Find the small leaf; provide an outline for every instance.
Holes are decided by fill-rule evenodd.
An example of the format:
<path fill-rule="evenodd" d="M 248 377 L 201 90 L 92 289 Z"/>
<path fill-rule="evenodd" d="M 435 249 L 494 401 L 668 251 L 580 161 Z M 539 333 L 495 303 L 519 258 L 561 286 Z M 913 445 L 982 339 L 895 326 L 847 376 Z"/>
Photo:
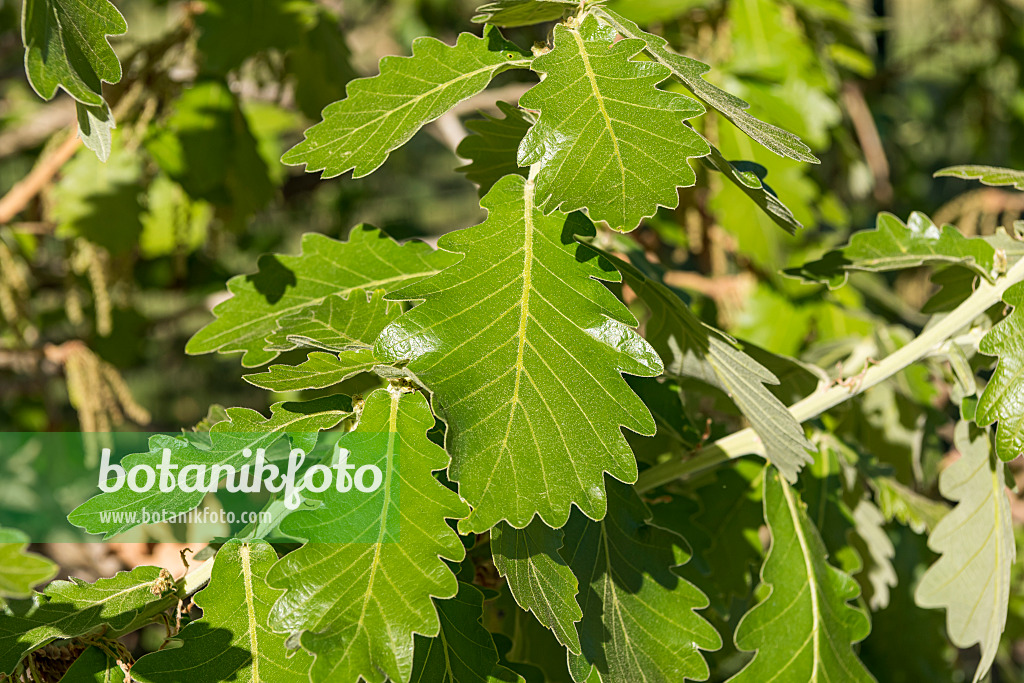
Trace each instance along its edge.
<path fill-rule="evenodd" d="M 49 581 L 57 574 L 58 568 L 56 564 L 38 554 L 26 552 L 30 539 L 19 530 L 0 528 L 0 607 L 4 598 L 26 598 L 30 596 L 34 586 Z"/>
<path fill-rule="evenodd" d="M 862 498 L 852 512 L 857 536 L 862 542 L 859 552 L 865 565 L 861 575 L 865 578 L 863 595 L 872 611 L 883 609 L 888 606 L 890 598 L 890 589 L 897 584 L 897 576 L 893 564 L 895 548 L 884 528 L 885 518 L 876 506 L 868 500 Z"/>
<path fill-rule="evenodd" d="M 82 140 L 85 147 L 93 151 L 100 161 L 106 162 L 110 156 L 112 148 L 112 131 L 116 126 L 109 107 L 105 102 L 96 106 L 92 106 L 76 102 L 76 108 L 79 131 L 79 136 Z"/>
<path fill-rule="evenodd" d="M 645 42 L 647 51 L 656 62 L 663 65 L 703 103 L 717 111 L 754 140 L 776 154 L 799 161 L 819 163 L 809 148 L 795 135 L 775 126 L 759 120 L 746 112 L 749 105 L 741 99 L 707 82 L 703 77 L 710 69 L 708 65 L 670 50 L 667 39 L 642 31 L 637 24 L 604 7 L 598 7 L 595 12 L 615 28 L 618 33 L 628 39 L 639 39 Z"/>
<path fill-rule="evenodd" d="M 576 600 L 578 585 L 576 578 L 559 554 L 563 541 L 562 531 L 545 526 L 539 519 L 535 520 L 522 531 L 501 522 L 491 530 L 490 545 L 494 563 L 500 575 L 506 577 L 510 589 L 518 604 L 526 611 L 532 611 L 540 623 L 552 630 L 558 640 L 574 654 L 580 654 L 580 645 L 575 625 L 583 616 Z"/>
<path fill-rule="evenodd" d="M 271 418 L 265 418 L 258 412 L 244 408 L 227 409 L 228 420 L 215 424 L 210 431 L 212 445 L 208 448 L 202 448 L 183 437 L 156 435 L 149 438 L 150 452 L 126 456 L 120 464 L 127 471 L 143 463 L 156 471 L 161 461 L 164 448 L 170 449 L 172 461 L 183 471 L 187 465 L 203 465 L 208 471 L 215 465 L 231 466 L 237 470 L 251 461 L 243 452 L 248 448 L 253 454 L 260 448 L 267 448 L 287 434 L 292 434 L 294 445 L 308 451 L 312 450 L 317 432 L 333 427 L 351 414 L 351 400 L 341 394 L 303 402 L 280 402 L 271 406 Z M 91 533 L 104 533 L 106 539 L 142 524 L 142 512 L 159 510 L 168 515 L 184 513 L 197 507 L 206 494 L 203 490 L 185 492 L 179 487 L 164 493 L 158 485 L 143 493 L 136 492 L 123 485 L 118 491 L 100 493 L 77 507 L 68 517 L 69 521 Z"/>
<path fill-rule="evenodd" d="M 297 256 L 262 256 L 259 261 L 259 273 L 235 277 L 228 281 L 228 289 L 233 296 L 215 307 L 213 312 L 218 317 L 194 335 L 185 348 L 189 354 L 245 352 L 241 361 L 245 367 L 259 366 L 276 358 L 279 352 L 265 349 L 265 338 L 276 331 L 281 318 L 320 304 L 333 294 L 348 298 L 355 290 L 394 289 L 434 274 L 453 261 L 451 254 L 433 251 L 425 244 L 414 242 L 399 245 L 376 229 L 360 226 L 352 230 L 346 242 L 338 241 L 316 233 L 304 234 L 301 253 Z"/>
<path fill-rule="evenodd" d="M 497 29 L 490 26 L 480 38 L 467 33 L 461 34 L 455 46 L 449 46 L 431 37 L 419 37 L 413 43 L 412 57 L 386 57 L 381 60 L 379 76 L 350 81 L 347 86 L 347 98 L 325 108 L 322 121 L 306 131 L 306 139 L 284 155 L 281 161 L 293 165 L 304 164 L 307 172 L 322 171 L 325 178 L 335 177 L 353 169 L 354 178 L 366 176 L 383 164 L 390 152 L 404 144 L 425 124 L 436 119 L 460 102 L 482 91 L 494 76 L 508 69 L 528 67 L 530 59 L 514 45 L 503 39 Z"/>
<path fill-rule="evenodd" d="M 855 233 L 845 247 L 828 253 L 820 259 L 797 268 L 786 270 L 786 274 L 813 282 L 827 282 L 832 290 L 845 283 L 848 270 L 879 272 L 912 268 L 917 266 L 954 264 L 961 265 L 990 280 L 995 276 L 995 249 L 982 238 L 965 238 L 955 226 L 947 225 L 940 229 L 926 216 L 918 212 L 912 213 L 906 224 L 890 213 L 883 212 L 878 215 L 875 229 Z"/>
<path fill-rule="evenodd" d="M 685 541 L 675 533 L 650 524 L 649 510 L 630 486 L 608 480 L 609 510 L 602 520 L 594 521 L 575 510 L 564 531 L 566 542 L 561 552 L 581 584 L 580 603 L 584 617 L 578 626 L 582 655 L 569 654 L 569 668 L 576 683 L 635 683 L 639 671 L 649 683 L 676 683 L 685 679 L 706 680 L 710 671 L 699 650 L 715 650 L 722 646 L 719 634 L 696 612 L 709 604 L 702 592 L 672 570 L 690 559 Z"/>
<path fill-rule="evenodd" d="M 383 328 L 402 313 L 402 305 L 383 300 L 385 290 L 375 290 L 371 292 L 356 289 L 346 297 L 336 294 L 327 297 L 320 303 L 306 307 L 295 313 L 277 319 L 278 329 L 266 338 L 265 350 L 286 351 L 298 347 L 308 347 L 337 352 L 370 348 Z"/>
<path fill-rule="evenodd" d="M 800 468 L 813 459 L 810 453 L 812 447 L 805 437 L 803 429 L 789 411 L 765 386 L 778 384 L 778 378 L 743 351 L 736 342 L 723 333 L 702 323 L 678 296 L 663 284 L 647 277 L 641 270 L 626 261 L 606 255 L 621 272 L 625 280 L 652 313 L 646 327 L 646 336 L 663 360 L 667 374 L 692 377 L 721 389 L 733 400 L 761 439 L 767 457 L 789 481 L 795 481 Z"/>
<path fill-rule="evenodd" d="M 475 22 L 491 24 L 504 27 L 512 27 L 527 26 L 545 22 L 559 20 L 566 14 L 579 8 L 581 3 L 577 0 L 495 0 L 477 8 L 477 14 L 471 19 Z"/>
<path fill-rule="evenodd" d="M 923 608 L 946 608 L 947 633 L 955 646 L 965 649 L 980 643 L 981 659 L 973 679 L 977 683 L 987 674 L 994 660 L 1005 625 L 1010 594 L 1011 569 L 1015 559 L 1015 541 L 1008 499 L 1005 490 L 1003 462 L 992 457 L 991 438 L 987 430 L 973 429 L 970 422 L 957 423 L 954 442 L 962 457 L 939 474 L 939 489 L 943 496 L 959 504 L 937 524 L 928 541 L 928 547 L 942 555 L 922 577 L 915 593 L 915 601 Z"/>
<path fill-rule="evenodd" d="M 483 197 L 501 177 L 511 174 L 527 175 L 527 170 L 517 164 L 517 152 L 522 140 L 532 123 L 522 110 L 500 100 L 497 105 L 505 117 L 499 118 L 483 113 L 484 118 L 467 121 L 465 126 L 471 133 L 459 145 L 455 153 L 460 157 L 472 162 L 455 170 L 465 173 L 467 179 L 478 185 L 479 196 Z"/>
<path fill-rule="evenodd" d="M 935 173 L 933 177 L 954 177 L 964 179 L 976 179 L 985 185 L 998 187 L 1011 186 L 1015 189 L 1024 191 L 1024 171 L 980 165 L 960 165 L 941 169 Z"/>
<path fill-rule="evenodd" d="M 435 277 L 391 294 L 394 299 L 426 299 L 383 331 L 375 347 L 376 358 L 389 363 L 409 359 L 408 370 L 432 392 L 437 412 L 447 422 L 446 446 L 453 459 L 448 473 L 474 511 L 458 525 L 461 532 L 484 532 L 503 520 L 521 529 L 537 514 L 554 529 L 564 525 L 573 503 L 594 519 L 604 516 L 603 472 L 630 483 L 636 479 L 636 462 L 620 427 L 651 435 L 655 426 L 648 410 L 622 379 L 622 373 L 650 376 L 660 374 L 662 366 L 653 350 L 632 327 L 636 320 L 599 280 L 617 280 L 617 272 L 602 258 L 572 237 L 577 234 L 593 236 L 595 228 L 582 214 L 543 213 L 535 204 L 533 183 L 515 174 L 502 178 L 481 202 L 489 215 L 483 224 L 442 236 L 438 248 L 465 255 Z"/>
<path fill-rule="evenodd" d="M 389 438 L 384 456 L 388 460 L 384 483 L 367 504 L 376 518 L 368 521 L 366 511 L 354 510 L 343 494 L 332 489 L 322 495 L 322 506 L 316 510 L 295 512 L 286 519 L 281 529 L 290 535 L 306 538 L 311 542 L 281 559 L 269 572 L 268 584 L 287 591 L 275 603 L 270 619 L 273 629 L 299 634 L 302 646 L 316 655 L 312 679 L 354 683 L 361 677 L 368 683 L 382 683 L 387 679 L 409 681 L 413 662 L 414 634 L 437 636 L 440 624 L 431 597 L 450 598 L 458 592 L 456 578 L 440 558 L 461 562 L 465 551 L 457 535 L 445 521 L 468 515 L 468 506 L 435 479 L 432 473 L 445 468 L 449 460 L 444 451 L 425 436 L 435 423 L 423 394 L 381 389 L 368 395 L 356 430 L 343 436 L 338 445 L 345 448 L 346 440 L 384 434 Z M 337 543 L 338 529 L 359 522 L 366 528 L 369 542 Z M 392 536 L 394 524 L 400 524 L 399 536 Z M 400 455 L 401 469 L 392 466 Z"/>
<path fill-rule="evenodd" d="M 288 683 L 306 677 L 313 660 L 304 653 L 289 652 L 286 648 L 286 637 L 271 631 L 267 625 L 271 606 L 280 592 L 269 587 L 265 577 L 278 558 L 272 546 L 262 541 L 245 543 L 232 539 L 217 552 L 209 586 L 197 594 L 194 601 L 202 610 L 202 618 L 187 625 L 175 638 L 181 642 L 181 647 L 163 649 L 140 658 L 131 669 L 133 679 L 155 683 L 174 680 L 186 680 L 192 683 L 215 683 L 229 680 L 244 683 Z"/>
<path fill-rule="evenodd" d="M 716 147 L 711 144 L 711 153 L 706 159 L 711 166 L 726 176 L 726 178 L 746 194 L 778 225 L 790 235 L 803 227 L 790 210 L 781 201 L 772 189 L 763 182 L 767 174 L 767 169 L 753 162 L 739 161 L 728 161 Z"/>
<path fill-rule="evenodd" d="M 943 517 L 949 512 L 949 508 L 943 503 L 927 497 L 905 486 L 893 477 L 880 476 L 871 478 L 870 482 L 875 491 L 878 507 L 887 521 L 895 520 L 907 526 L 917 534 L 931 532 Z"/>
<path fill-rule="evenodd" d="M 93 645 L 81 652 L 61 679 L 61 683 L 122 683 L 126 680 L 124 671 L 116 659 L 111 653 Z"/>
<path fill-rule="evenodd" d="M 1024 283 L 1018 283 L 1005 291 L 1003 301 L 1015 309 L 982 338 L 979 348 L 982 353 L 998 358 L 995 370 L 979 400 L 975 419 L 980 427 L 998 422 L 996 437 L 996 453 L 1002 461 L 1009 461 L 1024 453 L 1024 307 Z"/>
<path fill-rule="evenodd" d="M 24 0 L 22 21 L 22 39 L 26 49 L 25 66 L 29 81 L 36 93 L 48 101 L 53 97 L 58 87 L 64 88 L 77 102 L 95 107 L 104 106 L 101 82 L 116 83 L 121 80 L 121 67 L 116 55 L 107 41 L 107 36 L 124 34 L 127 28 L 124 18 L 109 0 Z"/>
<path fill-rule="evenodd" d="M 368 371 L 374 367 L 375 361 L 369 348 L 341 352 L 337 355 L 321 352 L 310 353 L 306 361 L 296 366 L 284 365 L 272 365 L 267 372 L 242 376 L 246 381 L 256 386 L 277 392 L 297 391 L 311 389 L 322 389 L 339 383 L 359 373 Z"/>
<path fill-rule="evenodd" d="M 471 584 L 459 582 L 457 596 L 444 600 L 435 600 L 440 620 L 440 634 L 432 639 L 417 634 L 411 683 L 524 683 L 523 678 L 499 663 L 499 655 L 492 636 L 481 623 L 483 604 L 483 594 Z"/>
<path fill-rule="evenodd" d="M 166 570 L 150 566 L 143 566 L 91 584 L 74 578 L 69 581 L 55 581 L 48 585 L 44 593 L 33 598 L 31 602 L 14 606 L 6 613 L 0 612 L 0 674 L 10 675 L 24 655 L 55 640 L 79 637 L 105 624 L 112 635 L 129 628 L 133 630 L 142 626 L 137 620 L 148 608 L 161 611 L 176 603 L 178 598 L 173 581 L 165 580 Z"/>
<path fill-rule="evenodd" d="M 853 652 L 852 644 L 863 640 L 871 629 L 866 614 L 847 603 L 859 595 L 859 587 L 854 579 L 829 564 L 825 547 L 796 492 L 772 468 L 766 468 L 764 476 L 764 515 L 773 540 L 762 569 L 762 581 L 771 587 L 769 595 L 744 615 L 737 626 L 735 637 L 736 646 L 742 651 L 756 651 L 754 657 L 730 682 L 779 680 L 792 681 L 876 681 Z"/>
<path fill-rule="evenodd" d="M 658 63 L 632 60 L 644 46 L 641 40 L 615 40 L 615 31 L 588 14 L 580 26 L 556 25 L 553 50 L 536 58 L 530 68 L 544 75 L 542 81 L 519 98 L 522 108 L 540 110 L 539 118 L 524 139 L 518 153 L 521 166 L 541 165 L 536 179 L 538 204 L 546 213 L 556 209 L 568 212 L 585 208 L 593 221 L 607 221 L 615 230 L 630 231 L 645 217 L 653 216 L 658 206 L 677 207 L 677 187 L 693 185 L 697 178 L 687 159 L 707 155 L 710 147 L 684 120 L 702 114 L 704 108 L 690 97 L 657 89 L 657 85 L 670 76 L 669 70 Z"/>

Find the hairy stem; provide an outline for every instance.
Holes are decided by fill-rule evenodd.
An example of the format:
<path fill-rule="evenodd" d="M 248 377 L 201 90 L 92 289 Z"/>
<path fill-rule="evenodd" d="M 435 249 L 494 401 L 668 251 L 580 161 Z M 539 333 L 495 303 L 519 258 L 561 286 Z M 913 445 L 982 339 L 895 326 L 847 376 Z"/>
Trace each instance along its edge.
<path fill-rule="evenodd" d="M 952 312 L 935 321 L 913 340 L 868 369 L 853 384 L 823 387 L 789 407 L 790 412 L 800 424 L 811 419 L 881 383 L 915 362 L 940 350 L 945 343 L 991 307 L 1000 302 L 1005 291 L 1011 286 L 1024 280 L 1024 259 L 1021 259 L 1007 272 L 993 283 L 982 281 L 971 295 Z M 685 477 L 716 466 L 731 459 L 751 454 L 764 456 L 764 447 L 759 437 L 750 427 L 722 438 L 696 451 L 686 460 L 671 460 L 656 465 L 641 473 L 635 488 L 642 493 L 678 478 Z"/>

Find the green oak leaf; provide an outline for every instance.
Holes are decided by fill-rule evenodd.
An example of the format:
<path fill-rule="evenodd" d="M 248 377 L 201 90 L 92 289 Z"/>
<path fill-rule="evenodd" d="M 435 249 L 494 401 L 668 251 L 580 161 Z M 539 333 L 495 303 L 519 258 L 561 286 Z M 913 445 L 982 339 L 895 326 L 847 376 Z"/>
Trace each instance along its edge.
<path fill-rule="evenodd" d="M 608 256 L 638 297 L 650 309 L 651 317 L 646 326 L 646 336 L 662 358 L 667 374 L 692 377 L 719 388 L 733 400 L 761 439 L 768 459 L 791 481 L 795 481 L 798 472 L 804 464 L 813 460 L 810 454 L 812 448 L 800 425 L 784 405 L 764 386 L 779 384 L 776 376 L 742 350 L 737 342 L 722 332 L 702 323 L 678 296 L 662 283 L 652 279 L 631 263 Z"/>
<path fill-rule="evenodd" d="M 753 659 L 738 673 L 728 680 L 732 683 L 775 681 L 875 681 L 854 652 L 852 644 L 863 640 L 870 632 L 870 622 L 863 612 L 847 603 L 859 595 L 858 582 L 828 563 L 825 546 L 797 494 L 772 468 L 766 468 L 764 476 L 764 516 L 773 540 L 762 568 L 762 581 L 771 587 L 770 593 L 742 617 L 736 629 L 735 642 L 739 650 L 756 652 Z"/>
<path fill-rule="evenodd" d="M 4 598 L 26 598 L 31 596 L 33 587 L 50 580 L 56 575 L 59 567 L 48 559 L 34 553 L 26 552 L 30 540 L 22 531 L 0 528 L 0 607 Z"/>
<path fill-rule="evenodd" d="M 76 101 L 76 111 L 80 137 L 85 147 L 94 152 L 100 161 L 106 162 L 109 158 L 112 150 L 112 132 L 116 125 L 109 107 L 105 102 L 96 106 L 89 106 Z"/>
<path fill-rule="evenodd" d="M 561 19 L 565 14 L 577 10 L 580 6 L 579 0 L 498 0 L 482 5 L 476 9 L 477 14 L 471 19 L 475 22 L 491 24 L 504 27 L 512 27 L 527 26 Z"/>
<path fill-rule="evenodd" d="M 998 421 L 996 435 L 996 452 L 1000 459 L 1009 461 L 1024 453 L 1024 307 L 1024 283 L 1018 283 L 1004 292 L 1003 301 L 1015 309 L 984 336 L 979 347 L 981 352 L 998 358 L 995 370 L 979 399 L 975 419 L 980 426 L 988 426 Z"/>
<path fill-rule="evenodd" d="M 322 389 L 339 383 L 359 373 L 371 370 L 376 363 L 369 349 L 356 349 L 342 352 L 336 355 L 331 353 L 315 352 L 309 354 L 307 360 L 296 366 L 286 365 L 272 365 L 266 372 L 242 376 L 246 381 L 256 386 L 276 392 L 282 392 L 312 389 Z"/>
<path fill-rule="evenodd" d="M 126 680 L 124 671 L 116 658 L 109 652 L 93 644 L 80 653 L 61 679 L 61 683 L 122 683 Z"/>
<path fill-rule="evenodd" d="M 675 683 L 686 679 L 707 680 L 709 669 L 699 650 L 715 650 L 721 647 L 721 637 L 696 611 L 708 606 L 707 596 L 672 570 L 689 560 L 690 554 L 683 537 L 650 523 L 650 511 L 630 486 L 610 480 L 607 485 L 609 499 L 607 515 L 597 522 L 575 510 L 564 531 L 566 541 L 561 553 L 580 582 L 580 603 L 584 617 L 578 626 L 582 654 L 568 654 L 569 669 L 576 683 L 635 683 L 639 671 L 649 683 Z"/>
<path fill-rule="evenodd" d="M 337 352 L 370 348 L 383 328 L 402 313 L 402 305 L 384 300 L 385 290 L 375 290 L 369 293 L 358 289 L 351 292 L 347 298 L 339 294 L 328 296 L 318 304 L 308 306 L 297 312 L 277 319 L 278 329 L 266 338 L 265 350 L 286 351 L 298 347 L 308 347 Z"/>
<path fill-rule="evenodd" d="M 756 203 L 766 215 L 790 235 L 803 227 L 790 210 L 764 181 L 768 170 L 759 164 L 746 161 L 728 161 L 715 146 L 711 145 L 710 155 L 705 158 L 710 166 L 721 173 Z"/>
<path fill-rule="evenodd" d="M 22 15 L 22 39 L 25 46 L 25 68 L 30 84 L 39 96 L 47 100 L 53 98 L 59 86 L 80 103 L 95 107 L 106 106 L 102 95 L 102 82 L 113 83 L 120 81 L 122 73 L 120 64 L 115 53 L 107 41 L 107 36 L 125 34 L 127 26 L 123 17 L 109 0 L 24 0 Z"/>
<path fill-rule="evenodd" d="M 945 503 L 931 499 L 906 486 L 892 476 L 872 476 L 869 482 L 874 491 L 879 510 L 887 521 L 895 520 L 907 526 L 917 534 L 932 531 L 938 523 L 950 511 Z"/>
<path fill-rule="evenodd" d="M 1024 171 L 981 165 L 960 165 L 942 169 L 934 173 L 933 177 L 954 177 L 964 179 L 978 179 L 982 184 L 995 187 L 1012 186 L 1014 189 L 1024 191 Z"/>
<path fill-rule="evenodd" d="M 595 12 L 625 38 L 643 40 L 646 45 L 646 50 L 654 61 L 664 66 L 704 104 L 718 112 L 754 140 L 776 154 L 799 161 L 818 164 L 818 160 L 811 152 L 810 148 L 796 135 L 751 116 L 746 110 L 749 106 L 745 101 L 707 82 L 703 77 L 710 69 L 709 65 L 671 51 L 665 38 L 644 31 L 635 23 L 604 7 L 598 7 Z"/>
<path fill-rule="evenodd" d="M 390 152 L 404 144 L 424 125 L 438 118 L 460 102 L 482 91 L 494 76 L 509 69 L 528 67 L 531 61 L 519 48 L 504 39 L 496 28 L 488 27 L 481 38 L 465 32 L 460 35 L 455 46 L 449 46 L 431 37 L 421 37 L 413 41 L 413 54 L 409 57 L 387 56 L 380 61 L 380 75 L 350 81 L 347 86 L 347 98 L 325 107 L 322 121 L 306 131 L 306 138 L 282 157 L 284 163 L 292 165 L 304 164 L 307 172 L 321 171 L 324 178 L 336 177 L 352 169 L 354 178 L 366 176 L 383 164 Z"/>
<path fill-rule="evenodd" d="M 181 469 L 189 465 L 205 465 L 207 469 L 215 465 L 226 465 L 237 469 L 253 460 L 242 452 L 247 448 L 254 453 L 260 448 L 267 448 L 287 434 L 291 436 L 294 446 L 310 452 L 315 444 L 317 432 L 332 428 L 351 414 L 352 406 L 349 397 L 338 395 L 302 402 L 280 402 L 271 406 L 271 418 L 246 408 L 228 408 L 226 421 L 219 422 L 210 429 L 211 446 L 207 449 L 183 437 L 156 435 L 149 438 L 150 452 L 125 456 L 120 465 L 127 471 L 141 463 L 155 469 L 161 463 L 163 448 L 171 450 L 171 461 Z M 175 487 L 171 492 L 162 492 L 159 486 L 153 486 L 150 491 L 138 493 L 125 486 L 116 491 L 100 493 L 76 508 L 68 517 L 69 521 L 91 533 L 103 533 L 106 539 L 142 524 L 141 518 L 129 514 L 160 510 L 171 515 L 188 512 L 198 506 L 206 494 L 203 490 L 187 492 Z M 112 511 L 124 514 L 115 518 L 110 515 Z"/>
<path fill-rule="evenodd" d="M 232 680 L 241 683 L 289 683 L 306 677 L 313 661 L 307 654 L 287 651 L 285 636 L 271 631 L 268 624 L 270 610 L 280 591 L 269 588 L 265 577 L 278 558 L 272 546 L 264 541 L 244 542 L 232 539 L 222 547 L 216 555 L 209 585 L 195 596 L 194 602 L 202 609 L 202 618 L 189 623 L 175 638 L 182 645 L 151 653 L 138 660 L 131 669 L 133 679 L 153 683 L 176 680 L 198 683 Z"/>
<path fill-rule="evenodd" d="M 21 603 L 11 603 L 6 611 L 0 613 L 0 674 L 10 674 L 25 655 L 55 640 L 81 636 L 105 625 L 112 636 L 139 628 L 155 614 L 178 602 L 177 586 L 167 576 L 166 570 L 151 566 L 142 566 L 90 584 L 78 579 L 51 582 L 43 593 Z"/>
<path fill-rule="evenodd" d="M 440 622 L 440 630 L 437 636 L 432 638 L 416 635 L 413 668 L 410 683 L 525 683 L 522 677 L 499 663 L 499 654 L 492 636 L 481 623 L 483 611 L 483 594 L 471 584 L 459 582 L 457 595 L 445 600 L 435 600 Z"/>
<path fill-rule="evenodd" d="M 607 221 L 613 228 L 628 232 L 657 211 L 658 206 L 677 207 L 679 186 L 692 186 L 697 178 L 687 159 L 708 155 L 710 146 L 684 121 L 705 112 L 701 105 L 689 97 L 656 88 L 670 76 L 668 68 L 653 62 L 632 60 L 644 46 L 641 40 L 615 40 L 615 31 L 588 14 L 579 25 L 556 25 L 553 50 L 535 58 L 531 68 L 543 75 L 542 80 L 519 99 L 522 107 L 541 111 L 537 121 L 522 141 L 518 161 L 521 166 L 537 165 L 537 204 L 547 212 L 558 209 L 566 212 L 586 208 L 593 221 Z"/>
<path fill-rule="evenodd" d="M 484 196 L 502 176 L 512 174 L 527 175 L 527 169 L 520 167 L 517 162 L 517 153 L 522 140 L 532 123 L 522 109 L 500 101 L 496 104 L 505 117 L 499 118 L 482 112 L 484 118 L 466 121 L 466 129 L 472 133 L 461 141 L 456 151 L 457 156 L 472 162 L 456 169 L 465 174 L 466 178 L 477 185 L 480 197 Z"/>
<path fill-rule="evenodd" d="M 552 529 L 536 519 L 525 528 L 520 530 L 501 522 L 490 531 L 490 545 L 494 564 L 500 575 L 506 578 L 509 588 L 518 604 L 525 610 L 534 614 L 540 623 L 552 630 L 558 640 L 574 654 L 580 654 L 580 644 L 575 625 L 583 616 L 576 599 L 579 582 L 558 552 L 564 542 L 561 530 Z"/>
<path fill-rule="evenodd" d="M 306 3 L 286 2 L 279 0 L 205 0 L 205 11 L 196 16 L 195 23 L 199 33 L 197 44 L 203 72 L 224 75 L 241 65 L 251 56 L 271 48 L 282 50 L 293 47 L 304 37 L 304 25 L 309 19 L 309 8 Z"/>
<path fill-rule="evenodd" d="M 590 248 L 574 240 L 574 235 L 594 236 L 594 225 L 581 214 L 544 213 L 534 202 L 534 183 L 517 175 L 503 177 L 480 203 L 489 213 L 485 223 L 442 236 L 438 248 L 465 256 L 436 276 L 391 294 L 395 299 L 426 299 L 383 331 L 375 347 L 375 356 L 388 363 L 408 359 L 408 371 L 432 392 L 436 412 L 447 424 L 446 447 L 453 459 L 448 473 L 474 511 L 458 524 L 461 532 L 484 532 L 502 520 L 523 529 L 537 513 L 552 528 L 564 525 L 574 502 L 589 517 L 600 519 L 605 511 L 604 471 L 624 482 L 636 481 L 637 463 L 619 426 L 644 434 L 654 434 L 655 425 L 649 411 L 623 380 L 622 373 L 649 376 L 660 374 L 661 364 L 653 350 L 634 329 L 635 319 L 599 280 L 618 280 L 615 269 Z"/>
<path fill-rule="evenodd" d="M 965 238 L 955 226 L 947 225 L 939 229 L 925 214 L 913 212 L 905 224 L 893 214 L 883 212 L 878 214 L 875 229 L 856 232 L 845 247 L 827 253 L 820 259 L 784 272 L 789 275 L 813 282 L 826 282 L 832 290 L 844 284 L 849 270 L 877 272 L 905 269 L 925 265 L 961 265 L 990 280 L 995 276 L 995 249 L 983 238 Z"/>
<path fill-rule="evenodd" d="M 942 556 L 923 574 L 915 593 L 915 602 L 923 608 L 945 608 L 947 631 L 951 642 L 961 649 L 980 644 L 981 659 L 973 679 L 976 683 L 987 674 L 994 660 L 1006 622 L 1008 604 L 1011 592 L 1011 568 L 1015 559 L 1015 542 L 1009 502 L 1005 492 L 1004 464 L 992 455 L 991 438 L 987 430 L 972 428 L 971 423 L 964 421 L 956 425 L 954 442 L 962 456 L 939 475 L 939 489 L 943 496 L 958 503 L 936 526 L 929 537 L 928 547 Z"/>
<path fill-rule="evenodd" d="M 444 520 L 465 517 L 469 507 L 433 477 L 433 472 L 445 468 L 450 460 L 444 450 L 427 439 L 426 432 L 434 426 L 434 418 L 423 395 L 393 388 L 376 390 L 367 397 L 357 427 L 339 441 L 364 435 L 388 435 L 387 458 L 393 463 L 400 452 L 401 468 L 387 468 L 384 484 L 374 498 L 376 518 L 370 526 L 378 535 L 369 542 L 334 543 L 333 530 L 359 514 L 343 496 L 333 490 L 324 495 L 321 509 L 292 513 L 281 526 L 286 533 L 311 541 L 279 561 L 268 574 L 269 585 L 287 591 L 276 601 L 269 620 L 274 630 L 299 634 L 302 646 L 316 655 L 313 679 L 355 683 L 361 677 L 368 683 L 383 683 L 386 679 L 408 681 L 413 669 L 414 633 L 431 637 L 439 633 L 439 621 L 431 597 L 448 598 L 457 594 L 457 579 L 441 558 L 461 562 L 466 551 L 454 530 Z M 387 536 L 394 523 L 401 523 L 399 538 Z"/>
<path fill-rule="evenodd" d="M 434 251 L 421 242 L 398 244 L 377 230 L 366 226 L 358 226 L 351 231 L 347 241 L 338 241 L 316 233 L 303 235 L 301 254 L 297 256 L 266 255 L 259 259 L 259 273 L 231 278 L 227 285 L 232 297 L 216 306 L 212 312 L 218 317 L 194 335 L 186 345 L 189 354 L 245 352 L 241 361 L 246 368 L 262 365 L 274 359 L 280 352 L 265 349 L 265 338 L 276 331 L 281 318 L 320 304 L 332 294 L 348 297 L 356 290 L 393 289 L 434 274 L 453 261 L 452 254 Z"/>

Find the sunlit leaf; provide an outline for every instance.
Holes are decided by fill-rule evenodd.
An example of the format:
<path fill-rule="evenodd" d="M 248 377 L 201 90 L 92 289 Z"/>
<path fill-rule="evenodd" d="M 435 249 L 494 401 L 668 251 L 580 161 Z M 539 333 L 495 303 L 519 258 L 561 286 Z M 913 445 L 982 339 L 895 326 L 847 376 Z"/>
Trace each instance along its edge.
<path fill-rule="evenodd" d="M 1004 302 L 1014 307 L 1013 311 L 984 336 L 980 344 L 981 352 L 998 358 L 995 370 L 979 399 L 975 420 L 982 427 L 998 422 L 996 434 L 996 453 L 1003 461 L 1009 461 L 1024 453 L 1024 308 L 1024 283 L 1019 283 L 1009 288 L 1003 295 Z"/>
<path fill-rule="evenodd" d="M 1024 171 L 981 165 L 960 165 L 941 169 L 935 173 L 933 177 L 954 177 L 964 179 L 976 179 L 985 185 L 999 187 L 1010 186 L 1017 190 L 1024 191 Z"/>

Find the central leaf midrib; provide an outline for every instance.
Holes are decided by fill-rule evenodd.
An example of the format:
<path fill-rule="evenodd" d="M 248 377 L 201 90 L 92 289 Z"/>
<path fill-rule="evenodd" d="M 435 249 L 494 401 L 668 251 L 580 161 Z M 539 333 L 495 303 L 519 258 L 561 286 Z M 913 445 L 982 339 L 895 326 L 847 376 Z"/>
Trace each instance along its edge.
<path fill-rule="evenodd" d="M 817 681 L 820 653 L 819 625 L 821 616 L 818 601 L 818 593 L 817 578 L 812 563 L 810 551 L 800 521 L 799 514 L 788 483 L 780 476 L 780 481 L 787 506 L 801 550 L 808 579 L 808 586 L 811 598 L 812 618 L 813 658 L 812 664 L 811 681 Z"/>

